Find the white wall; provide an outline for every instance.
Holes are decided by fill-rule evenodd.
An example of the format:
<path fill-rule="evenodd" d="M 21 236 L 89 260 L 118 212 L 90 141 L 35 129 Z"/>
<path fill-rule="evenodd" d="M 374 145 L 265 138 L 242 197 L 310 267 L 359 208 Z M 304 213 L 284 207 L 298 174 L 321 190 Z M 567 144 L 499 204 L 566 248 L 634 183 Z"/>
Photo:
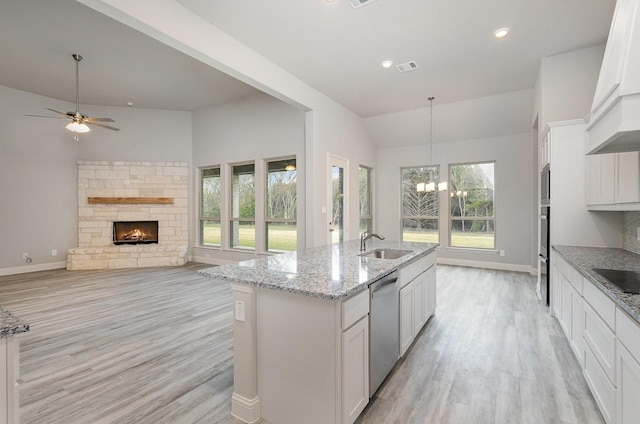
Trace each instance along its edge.
<path fill-rule="evenodd" d="M 258 94 L 220 106 L 193 112 L 193 139 L 194 189 L 198 191 L 198 167 L 221 165 L 221 172 L 225 175 L 227 165 L 235 162 L 256 161 L 256 184 L 263 185 L 263 166 L 262 162 L 266 159 L 295 155 L 297 159 L 298 199 L 298 211 L 299 245 L 304 247 L 305 209 L 305 119 L 304 112 L 266 94 Z M 254 254 L 229 251 L 224 251 L 218 248 L 198 248 L 199 232 L 197 218 L 198 205 L 196 193 L 193 204 L 193 223 L 190 230 L 194 256 L 201 261 L 221 263 L 246 259 Z M 227 210 L 223 210 L 223 221 L 227 218 Z M 262 234 L 257 234 L 257 242 L 262 241 Z M 261 214 L 261 210 L 257 207 L 256 214 Z"/>
<path fill-rule="evenodd" d="M 530 134 L 525 134 L 442 143 L 435 143 L 433 147 L 433 163 L 440 166 L 441 180 L 448 180 L 448 165 L 471 162 L 495 161 L 495 186 L 496 250 L 505 250 L 505 257 L 500 257 L 496 251 L 487 252 L 469 251 L 448 248 L 448 228 L 449 192 L 441 192 L 440 197 L 440 248 L 438 252 L 438 262 L 476 266 L 481 266 L 530 272 L 531 242 L 532 237 L 530 223 L 533 219 L 530 193 L 532 189 L 530 151 Z M 399 240 L 401 236 L 400 206 L 401 192 L 400 167 L 428 165 L 428 145 L 410 147 L 378 150 L 377 173 L 377 194 L 376 225 L 377 231 L 391 239 Z"/>
<path fill-rule="evenodd" d="M 115 119 L 114 126 L 122 128 L 118 133 L 98 128 L 80 137 L 80 142 L 75 142 L 70 132 L 64 128 L 65 120 L 29 117 L 24 114 L 54 116 L 46 107 L 66 112 L 75 108 L 73 104 L 0 86 L 0 182 L 1 203 L 0 216 L 0 232 L 2 239 L 0 246 L 0 275 L 12 273 L 62 267 L 66 264 L 66 250 L 77 246 L 77 160 L 135 160 L 191 162 L 191 114 L 187 112 L 155 111 L 125 108 L 81 107 L 83 112 L 96 117 L 106 116 Z M 22 258 L 22 252 L 28 252 L 33 260 L 29 265 Z M 50 256 L 53 249 L 58 251 L 57 257 Z"/>
<path fill-rule="evenodd" d="M 541 62 L 539 80 L 540 86 L 540 108 L 539 112 L 541 129 L 550 122 L 584 118 L 590 111 L 604 52 L 604 45 L 597 46 L 563 54 L 543 58 Z"/>

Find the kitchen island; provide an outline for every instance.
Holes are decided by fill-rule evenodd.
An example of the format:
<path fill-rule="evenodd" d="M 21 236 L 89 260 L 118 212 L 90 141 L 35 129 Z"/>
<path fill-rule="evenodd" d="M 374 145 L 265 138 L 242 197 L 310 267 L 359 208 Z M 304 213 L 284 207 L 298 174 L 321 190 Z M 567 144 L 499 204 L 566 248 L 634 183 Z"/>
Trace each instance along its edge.
<path fill-rule="evenodd" d="M 29 331 L 29 325 L 19 318 L 15 316 L 8 311 L 0 307 L 0 423 L 19 424 L 19 395 L 20 361 L 19 334 Z"/>
<path fill-rule="evenodd" d="M 435 310 L 435 244 L 376 241 L 366 251 L 381 249 L 406 250 L 405 255 L 395 259 L 383 259 L 361 256 L 359 240 L 340 243 L 202 270 L 200 274 L 231 281 L 234 297 L 234 390 L 232 400 L 232 414 L 245 422 L 255 422 L 262 418 L 277 424 L 298 423 L 352 423 L 369 401 L 369 285 L 399 269 L 399 276 L 396 289 L 406 292 L 404 308 L 400 305 L 400 334 L 404 326 L 413 337 Z M 431 290 L 422 284 L 429 268 Z"/>

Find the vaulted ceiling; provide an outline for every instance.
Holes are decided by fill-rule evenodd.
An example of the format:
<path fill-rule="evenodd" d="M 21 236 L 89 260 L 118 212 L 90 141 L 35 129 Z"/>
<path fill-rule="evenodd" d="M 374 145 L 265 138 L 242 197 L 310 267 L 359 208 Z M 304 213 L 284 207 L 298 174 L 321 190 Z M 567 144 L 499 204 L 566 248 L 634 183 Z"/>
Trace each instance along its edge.
<path fill-rule="evenodd" d="M 486 0 L 375 0 L 355 10 L 347 0 L 270 0 L 266 1 L 244 0 L 222 1 L 200 0 L 176 0 L 260 54 L 363 117 L 368 117 L 425 107 L 429 96 L 435 96 L 441 104 L 533 88 L 541 58 L 604 43 L 607 36 L 615 0 Z M 256 89 L 72 0 L 22 0 L 1 2 L 0 10 L 0 85 L 74 102 L 75 63 L 70 55 L 77 52 L 84 57 L 80 67 L 81 103 L 124 107 L 130 101 L 137 107 L 177 110 L 195 110 L 253 94 Z M 384 59 L 399 64 L 414 60 L 418 68 L 403 73 L 380 65 Z M 505 39 L 496 39 L 493 34 L 498 27 L 509 27 L 511 31 Z"/>

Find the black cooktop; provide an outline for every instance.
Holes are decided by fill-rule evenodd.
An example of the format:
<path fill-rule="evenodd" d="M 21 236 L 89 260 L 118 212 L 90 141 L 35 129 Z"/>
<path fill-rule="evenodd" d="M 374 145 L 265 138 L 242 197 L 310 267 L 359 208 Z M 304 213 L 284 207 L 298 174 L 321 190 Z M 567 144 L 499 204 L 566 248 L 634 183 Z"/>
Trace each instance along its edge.
<path fill-rule="evenodd" d="M 620 270 L 604 269 L 594 268 L 593 270 L 613 284 L 620 288 L 625 293 L 640 294 L 640 272 Z"/>

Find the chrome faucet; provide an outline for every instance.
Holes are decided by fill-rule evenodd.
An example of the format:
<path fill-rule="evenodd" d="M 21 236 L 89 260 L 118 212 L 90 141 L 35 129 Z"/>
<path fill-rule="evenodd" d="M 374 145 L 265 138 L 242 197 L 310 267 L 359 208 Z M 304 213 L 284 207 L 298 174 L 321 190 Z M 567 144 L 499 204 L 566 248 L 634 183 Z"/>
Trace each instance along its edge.
<path fill-rule="evenodd" d="M 378 238 L 379 240 L 383 240 L 386 238 L 375 233 L 373 233 L 369 234 L 368 231 L 364 231 L 361 235 L 360 240 L 360 251 L 363 251 L 362 252 L 366 251 L 366 241 L 374 237 Z"/>

